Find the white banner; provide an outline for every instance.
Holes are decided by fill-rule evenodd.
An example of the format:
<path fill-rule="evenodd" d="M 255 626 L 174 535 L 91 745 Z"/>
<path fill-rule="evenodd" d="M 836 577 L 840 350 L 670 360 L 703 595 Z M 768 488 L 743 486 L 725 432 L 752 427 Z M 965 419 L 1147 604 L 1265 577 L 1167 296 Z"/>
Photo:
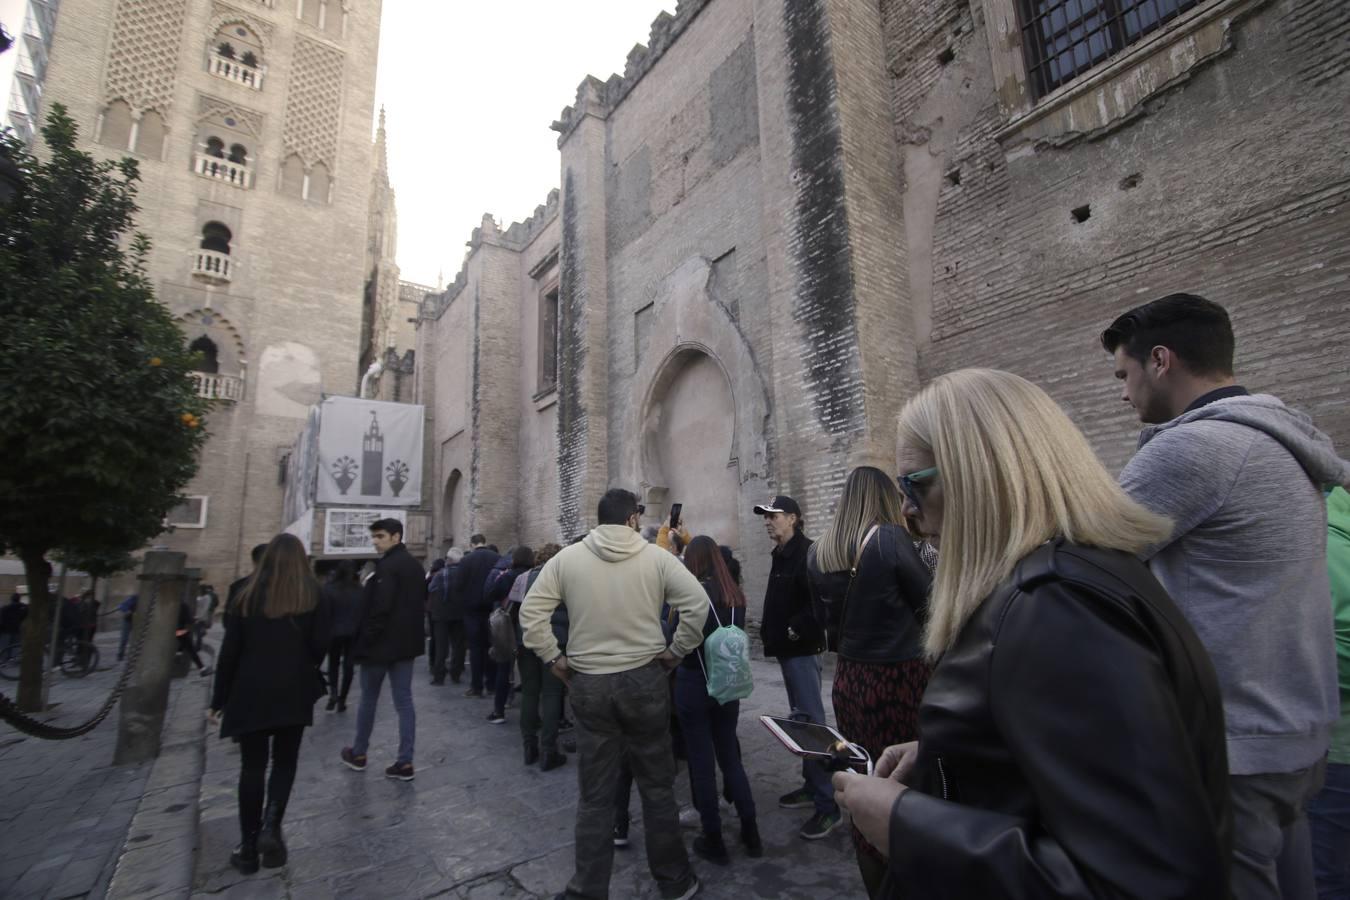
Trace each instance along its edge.
<path fill-rule="evenodd" d="M 321 504 L 364 504 L 388 506 L 416 506 L 421 504 L 424 407 L 420 405 L 392 403 L 336 396 L 323 401 L 319 434 L 319 461 L 317 502 Z"/>
<path fill-rule="evenodd" d="M 369 525 L 380 518 L 393 518 L 402 523 L 406 534 L 406 511 L 401 509 L 377 509 L 363 508 L 359 509 L 326 509 L 323 551 L 325 555 L 376 556 L 369 530 Z"/>

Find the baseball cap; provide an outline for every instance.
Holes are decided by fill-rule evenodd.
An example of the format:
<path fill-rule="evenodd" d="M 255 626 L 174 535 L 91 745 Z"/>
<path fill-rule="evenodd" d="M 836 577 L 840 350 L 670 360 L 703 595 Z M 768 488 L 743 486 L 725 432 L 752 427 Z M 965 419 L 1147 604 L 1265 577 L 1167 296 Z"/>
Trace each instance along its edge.
<path fill-rule="evenodd" d="M 754 514 L 761 515 L 777 513 L 794 514 L 801 518 L 802 514 L 799 506 L 795 500 L 789 496 L 783 495 L 778 495 L 770 503 L 757 505 L 753 507 Z"/>

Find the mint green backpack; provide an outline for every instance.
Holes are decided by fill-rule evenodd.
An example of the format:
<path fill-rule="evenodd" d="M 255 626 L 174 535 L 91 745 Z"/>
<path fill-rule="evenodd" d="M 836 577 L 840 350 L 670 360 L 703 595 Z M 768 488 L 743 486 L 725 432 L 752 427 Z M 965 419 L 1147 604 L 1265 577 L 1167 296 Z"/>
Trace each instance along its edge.
<path fill-rule="evenodd" d="M 751 695 L 753 688 L 753 678 L 750 660 L 750 641 L 746 632 L 732 623 L 722 625 L 710 597 L 709 602 L 719 627 L 704 640 L 703 647 L 703 664 L 708 694 L 720 704 L 747 698 Z"/>

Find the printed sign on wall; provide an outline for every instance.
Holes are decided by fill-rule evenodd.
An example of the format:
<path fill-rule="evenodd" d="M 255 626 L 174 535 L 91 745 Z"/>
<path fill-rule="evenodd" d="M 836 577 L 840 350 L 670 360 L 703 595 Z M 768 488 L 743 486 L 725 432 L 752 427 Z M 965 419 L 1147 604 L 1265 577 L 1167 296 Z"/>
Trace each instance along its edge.
<path fill-rule="evenodd" d="M 324 555 L 372 556 L 376 554 L 370 535 L 369 527 L 372 522 L 384 518 L 396 519 L 403 524 L 406 533 L 406 512 L 401 509 L 327 509 L 324 532 Z"/>
<path fill-rule="evenodd" d="M 319 464 L 317 502 L 321 504 L 365 504 L 387 506 L 415 506 L 421 503 L 423 428 L 423 409 L 421 405 L 391 403 L 336 396 L 323 401 L 319 437 Z"/>

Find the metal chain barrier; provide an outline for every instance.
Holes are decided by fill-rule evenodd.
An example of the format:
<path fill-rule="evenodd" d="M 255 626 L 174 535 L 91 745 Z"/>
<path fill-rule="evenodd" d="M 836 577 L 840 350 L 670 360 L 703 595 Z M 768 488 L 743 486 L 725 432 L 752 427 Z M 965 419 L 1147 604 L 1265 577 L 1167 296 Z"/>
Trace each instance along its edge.
<path fill-rule="evenodd" d="M 45 740 L 65 740 L 80 737 L 96 728 L 111 712 L 118 702 L 134 670 L 154 617 L 159 585 L 155 583 L 151 592 L 150 603 L 115 686 L 101 708 L 90 720 L 76 727 L 65 728 L 51 725 L 34 718 L 18 709 L 15 703 L 4 693 L 0 693 L 0 719 L 21 732 Z M 57 607 L 52 614 L 60 613 Z M 44 666 L 48 662 L 44 656 Z"/>

